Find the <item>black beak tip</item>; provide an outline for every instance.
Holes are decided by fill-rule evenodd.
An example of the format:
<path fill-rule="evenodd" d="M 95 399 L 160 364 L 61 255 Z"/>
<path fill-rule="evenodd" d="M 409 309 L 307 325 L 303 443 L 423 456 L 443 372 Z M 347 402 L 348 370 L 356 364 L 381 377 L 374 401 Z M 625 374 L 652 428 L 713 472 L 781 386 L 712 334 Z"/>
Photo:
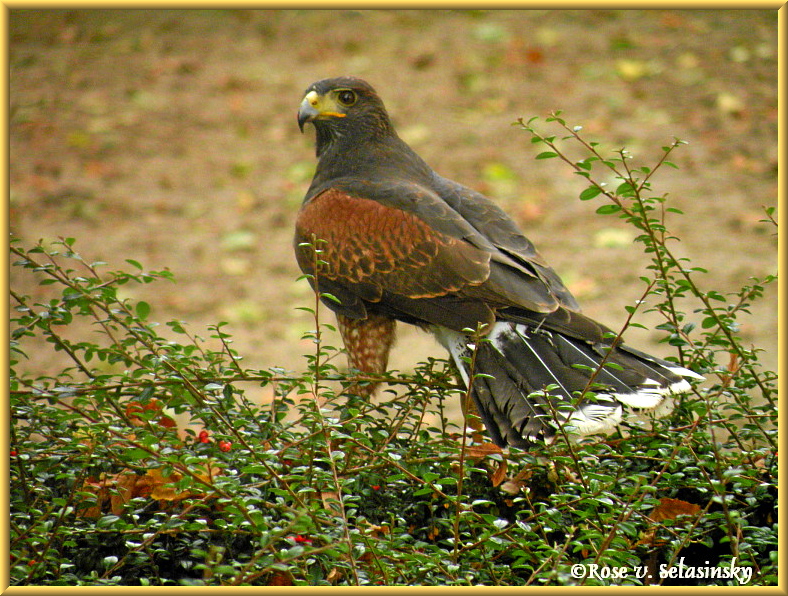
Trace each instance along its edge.
<path fill-rule="evenodd" d="M 310 112 L 310 110 L 304 110 L 303 108 L 299 110 L 297 119 L 299 130 L 300 128 L 301 133 L 304 133 L 304 129 L 306 124 L 314 121 L 315 114 Z"/>

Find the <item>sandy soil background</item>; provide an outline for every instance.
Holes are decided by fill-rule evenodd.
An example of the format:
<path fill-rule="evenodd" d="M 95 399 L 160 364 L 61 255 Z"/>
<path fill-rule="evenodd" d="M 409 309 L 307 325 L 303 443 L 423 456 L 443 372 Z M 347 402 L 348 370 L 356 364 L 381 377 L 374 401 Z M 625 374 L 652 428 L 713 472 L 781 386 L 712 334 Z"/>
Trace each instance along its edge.
<path fill-rule="evenodd" d="M 300 337 L 314 322 L 295 307 L 312 304 L 308 285 L 299 281 L 291 244 L 293 221 L 314 166 L 312 130 L 299 134 L 295 114 L 304 89 L 316 79 L 343 74 L 361 75 L 377 87 L 402 135 L 438 172 L 481 190 L 503 204 L 574 291 L 587 313 L 615 327 L 644 289 L 639 279 L 649 261 L 625 224 L 593 213 L 598 204 L 578 201 L 583 182 L 555 160 L 533 161 L 536 151 L 527 134 L 510 125 L 519 117 L 543 116 L 556 109 L 609 149 L 626 146 L 641 164 L 654 165 L 662 147 L 678 137 L 690 143 L 671 158 L 681 169 L 665 169 L 654 181 L 654 190 L 687 214 L 668 221 L 681 242 L 676 250 L 710 272 L 699 280 L 703 288 L 730 291 L 778 270 L 774 228 L 762 223 L 763 207 L 777 204 L 777 12 L 770 10 L 726 11 L 654 10 L 650 11 L 154 10 L 12 10 L 10 14 L 10 228 L 29 245 L 40 238 L 77 237 L 76 249 L 87 259 L 107 261 L 110 269 L 123 268 L 128 257 L 151 269 L 170 268 L 178 281 L 128 289 L 128 297 L 149 301 L 153 321 L 184 320 L 194 334 L 208 335 L 207 326 L 224 320 L 247 367 L 304 369 L 303 354 L 312 349 Z M 775 285 L 743 321 L 740 336 L 765 350 L 765 363 L 776 366 L 777 302 Z M 403 328 L 391 364 L 402 371 L 441 349 L 420 332 Z M 59 358 L 41 346 L 29 350 L 28 370 L 53 371 Z M 667 356 L 671 348 L 656 343 L 660 332 L 633 332 L 627 336 L 631 344 Z M 11 286 L 41 302 L 48 293 L 12 267 Z M 651 326 L 660 320 L 644 316 L 640 321 Z"/>

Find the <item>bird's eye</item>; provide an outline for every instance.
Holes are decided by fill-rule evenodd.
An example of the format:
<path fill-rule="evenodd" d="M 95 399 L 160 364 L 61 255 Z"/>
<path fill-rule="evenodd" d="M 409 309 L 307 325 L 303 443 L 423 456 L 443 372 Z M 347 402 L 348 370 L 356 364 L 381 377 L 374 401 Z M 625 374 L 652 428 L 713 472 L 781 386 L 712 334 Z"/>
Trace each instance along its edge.
<path fill-rule="evenodd" d="M 351 90 L 342 90 L 337 93 L 337 98 L 340 104 L 347 107 L 352 106 L 356 101 L 357 97 L 355 93 Z"/>

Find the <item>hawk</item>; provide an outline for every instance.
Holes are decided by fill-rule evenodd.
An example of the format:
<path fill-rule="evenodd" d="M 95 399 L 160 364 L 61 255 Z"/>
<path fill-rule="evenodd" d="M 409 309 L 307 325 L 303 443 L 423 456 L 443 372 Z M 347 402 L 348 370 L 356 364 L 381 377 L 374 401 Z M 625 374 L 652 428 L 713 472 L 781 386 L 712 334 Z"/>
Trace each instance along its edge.
<path fill-rule="evenodd" d="M 554 438 L 560 424 L 580 435 L 606 431 L 621 422 L 624 406 L 638 410 L 655 409 L 673 395 L 691 390 L 688 378 L 703 378 L 686 369 L 614 341 L 615 333 L 583 314 L 567 287 L 508 215 L 485 196 L 434 172 L 397 134 L 381 99 L 369 83 L 352 76 L 321 80 L 307 87 L 298 112 L 299 129 L 311 122 L 316 131 L 317 169 L 296 220 L 295 249 L 299 266 L 322 295 L 323 301 L 336 315 L 351 367 L 371 376 L 385 372 L 397 321 L 417 325 L 431 332 L 449 352 L 492 439 L 500 446 L 526 447 Z"/>

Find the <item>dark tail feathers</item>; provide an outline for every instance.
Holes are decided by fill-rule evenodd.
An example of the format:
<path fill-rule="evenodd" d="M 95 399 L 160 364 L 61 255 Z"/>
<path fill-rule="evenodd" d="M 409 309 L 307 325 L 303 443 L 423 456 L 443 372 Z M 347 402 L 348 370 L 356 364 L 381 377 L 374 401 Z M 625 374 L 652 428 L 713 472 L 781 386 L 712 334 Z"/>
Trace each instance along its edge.
<path fill-rule="evenodd" d="M 689 370 L 622 345 L 609 353 L 607 345 L 595 345 L 552 331 L 509 322 L 498 322 L 476 350 L 472 394 L 476 406 L 493 440 L 500 446 L 510 445 L 525 448 L 540 440 L 551 441 L 561 423 L 568 432 L 584 435 L 610 430 L 621 421 L 624 405 L 638 410 L 651 410 L 669 403 L 672 395 L 687 392 L 692 388 L 685 378 L 703 378 Z M 442 329 L 437 334 L 440 341 L 448 348 L 467 385 L 469 362 L 474 349 L 466 335 Z M 594 393 L 581 399 L 579 395 L 588 390 Z"/>

